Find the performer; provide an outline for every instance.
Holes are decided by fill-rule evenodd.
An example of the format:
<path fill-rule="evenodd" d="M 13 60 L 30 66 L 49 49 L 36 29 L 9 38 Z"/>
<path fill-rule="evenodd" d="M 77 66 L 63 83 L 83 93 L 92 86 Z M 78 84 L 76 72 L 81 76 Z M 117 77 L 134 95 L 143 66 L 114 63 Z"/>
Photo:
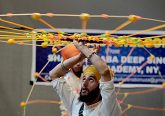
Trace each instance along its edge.
<path fill-rule="evenodd" d="M 83 70 L 83 66 L 84 60 L 83 60 L 79 62 L 74 65 L 73 66 L 68 73 L 65 74 L 64 78 L 66 81 L 66 82 L 70 87 L 73 92 L 73 93 L 78 94 L 79 94 L 80 90 L 80 78 Z M 68 59 L 79 54 L 81 52 L 72 44 L 71 44 L 67 46 L 61 50 L 61 53 L 60 51 L 62 58 L 63 56 L 63 61 Z M 61 112 L 61 116 L 69 116 L 69 113 L 66 108 L 64 104 L 61 104 L 60 106 Z"/>
<path fill-rule="evenodd" d="M 79 49 L 81 53 L 71 58 L 70 58 L 59 64 L 50 71 L 50 75 L 53 81 L 52 82 L 54 88 L 57 92 L 62 100 L 63 100 L 65 105 L 67 109 L 71 114 L 71 116 L 121 116 L 122 114 L 121 108 L 118 103 L 117 100 L 113 83 L 113 75 L 112 71 L 108 68 L 107 64 L 96 54 L 86 46 L 80 42 L 74 41 L 74 45 Z M 75 93 L 74 95 L 73 91 L 70 88 L 70 87 L 63 78 L 59 78 L 65 75 L 73 65 L 83 60 L 84 58 L 88 58 L 89 61 L 93 64 L 89 66 L 84 70 L 82 75 L 81 90 L 78 97 Z"/>

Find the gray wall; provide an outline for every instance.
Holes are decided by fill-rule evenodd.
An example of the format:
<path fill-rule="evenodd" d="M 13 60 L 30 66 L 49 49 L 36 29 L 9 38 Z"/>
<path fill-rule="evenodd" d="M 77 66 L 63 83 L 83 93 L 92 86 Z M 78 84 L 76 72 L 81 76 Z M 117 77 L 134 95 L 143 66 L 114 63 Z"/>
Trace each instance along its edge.
<path fill-rule="evenodd" d="M 165 11 L 164 5 L 165 1 L 163 0 L 68 0 L 36 0 L 0 0 L 0 13 L 6 13 L 10 12 L 15 13 L 31 13 L 35 12 L 46 13 L 50 12 L 57 13 L 80 14 L 84 12 L 86 12 L 90 14 L 99 14 L 106 13 L 110 15 L 127 15 L 125 16 L 132 14 L 138 15 L 144 17 L 158 19 L 165 19 L 164 11 Z M 65 18 L 61 17 L 59 17 L 49 18 L 43 17 L 54 26 L 60 28 L 81 28 L 81 22 L 78 17 Z M 88 28 L 101 29 L 113 29 L 120 24 L 126 20 L 127 19 L 108 19 L 108 20 L 96 18 L 92 19 L 88 21 L 90 22 L 88 24 Z M 19 23 L 28 25 L 37 28 L 46 27 L 46 26 L 32 19 L 26 16 L 24 17 L 5 18 L 13 21 L 17 21 Z M 159 25 L 159 23 L 155 23 L 152 21 L 139 21 L 139 22 L 132 24 L 125 28 L 126 29 L 144 29 L 157 25 Z"/>
<path fill-rule="evenodd" d="M 106 13 L 112 15 L 127 15 L 134 14 L 149 18 L 160 19 L 164 20 L 165 18 L 164 12 L 165 8 L 164 6 L 165 2 L 164 0 L 68 0 L 70 1 L 64 0 L 34 0 L 0 0 L 0 14 L 11 12 L 16 13 L 24 13 L 37 12 L 48 13 L 46 12 L 61 13 L 79 14 L 85 12 L 92 14 L 99 14 Z M 12 45 L 8 45 L 4 43 L 0 43 L 0 116 L 22 116 L 22 108 L 18 107 L 20 102 L 26 100 L 26 99 L 31 87 L 29 84 L 31 73 L 31 66 L 32 48 L 29 46 Z M 146 106 L 161 107 L 165 107 L 165 95 L 163 90 L 161 90 L 156 92 L 148 94 L 140 95 L 128 96 L 125 102 L 130 104 Z M 52 104 L 35 104 L 27 106 L 27 116 L 59 116 L 59 110 L 58 105 Z M 56 17 L 51 19 L 45 18 L 47 20 L 56 27 L 61 28 L 81 28 L 81 23 L 79 18 L 70 18 Z M 126 20 L 121 19 L 113 19 L 109 20 L 99 19 L 91 19 L 89 22 L 88 28 L 95 29 L 113 29 L 124 21 Z M 34 90 L 30 99 L 37 99 L 58 100 L 58 97 L 51 87 L 41 86 L 35 86 Z M 150 111 L 134 109 L 131 109 L 126 113 L 130 116 L 161 116 L 165 115 L 165 112 L 157 111 Z M 35 21 L 28 17 L 15 17 L 11 18 L 4 18 L 6 19 L 37 28 L 46 27 L 42 24 Z M 124 29 L 134 30 L 135 29 L 143 29 L 157 25 L 161 23 L 155 23 L 151 21 L 140 21 L 135 24 L 131 25 Z M 122 92 L 129 91 L 141 91 L 147 88 L 143 88 L 139 89 L 122 89 Z M 0 26 L 5 24 L 0 22 Z"/>

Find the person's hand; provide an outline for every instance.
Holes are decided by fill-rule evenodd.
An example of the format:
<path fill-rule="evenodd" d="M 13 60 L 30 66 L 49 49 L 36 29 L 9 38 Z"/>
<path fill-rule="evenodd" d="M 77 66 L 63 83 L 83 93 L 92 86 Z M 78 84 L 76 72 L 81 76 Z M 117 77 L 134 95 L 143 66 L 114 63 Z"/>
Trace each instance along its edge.
<path fill-rule="evenodd" d="M 73 43 L 76 47 L 76 48 L 80 50 L 81 54 L 80 52 L 80 59 L 82 59 L 86 58 L 85 55 L 81 52 L 81 48 L 82 50 L 84 45 L 82 42 L 79 42 L 75 40 L 74 39 Z"/>
<path fill-rule="evenodd" d="M 99 53 L 100 51 L 100 45 L 96 45 L 96 43 L 93 48 L 91 50 L 96 53 Z"/>
<path fill-rule="evenodd" d="M 96 43 L 93 48 L 90 48 L 89 45 L 85 45 L 85 43 L 83 42 L 79 42 L 75 40 L 73 42 L 76 47 L 81 51 L 82 48 L 83 50 L 83 47 L 87 47 L 91 50 L 96 53 L 99 53 L 100 51 L 100 45 L 96 45 Z"/>
<path fill-rule="evenodd" d="M 85 42 L 83 45 L 83 42 L 79 42 L 75 40 L 74 39 L 73 43 L 76 47 L 78 49 L 81 51 L 81 49 L 85 46 Z"/>

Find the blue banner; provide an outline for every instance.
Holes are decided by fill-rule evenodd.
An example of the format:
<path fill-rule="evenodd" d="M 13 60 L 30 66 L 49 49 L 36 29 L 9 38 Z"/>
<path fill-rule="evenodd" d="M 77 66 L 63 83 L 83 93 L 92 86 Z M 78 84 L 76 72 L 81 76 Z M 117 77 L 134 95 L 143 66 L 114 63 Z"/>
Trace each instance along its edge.
<path fill-rule="evenodd" d="M 103 60 L 107 62 L 107 63 L 115 73 L 115 75 L 114 82 L 117 83 L 122 82 L 124 79 L 124 84 L 130 84 L 151 85 L 159 85 L 165 82 L 165 54 L 163 46 L 160 46 L 156 48 L 155 47 L 151 48 L 135 47 L 126 47 L 105 46 L 101 47 L 99 55 L 100 55 Z M 62 59 L 59 53 L 53 55 L 51 50 L 52 48 L 51 47 L 45 48 L 40 47 L 36 47 L 36 68 L 35 72 L 40 72 L 47 62 L 50 61 L 46 68 L 42 71 L 41 76 L 43 76 L 46 80 L 50 81 L 51 80 L 49 76 L 48 77 L 48 72 L 59 63 L 60 63 Z M 155 56 L 153 60 L 150 60 L 151 56 Z M 38 79 L 38 82 L 42 82 L 42 80 Z M 144 35 L 139 35 L 142 36 Z"/>

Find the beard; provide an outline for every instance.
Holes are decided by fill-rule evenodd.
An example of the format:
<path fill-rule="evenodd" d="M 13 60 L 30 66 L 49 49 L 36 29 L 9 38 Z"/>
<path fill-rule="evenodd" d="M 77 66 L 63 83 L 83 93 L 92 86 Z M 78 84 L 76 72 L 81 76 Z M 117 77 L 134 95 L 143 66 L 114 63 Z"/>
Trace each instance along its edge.
<path fill-rule="evenodd" d="M 73 69 L 72 68 L 73 73 L 79 78 L 80 78 L 83 71 L 82 69 L 78 71 L 76 71 Z"/>
<path fill-rule="evenodd" d="M 99 84 L 97 87 L 86 95 L 83 95 L 81 94 L 82 90 L 81 88 L 79 99 L 78 97 L 79 101 L 87 103 L 89 102 L 93 102 L 99 95 L 100 97 L 100 101 L 101 99 L 100 91 Z"/>

